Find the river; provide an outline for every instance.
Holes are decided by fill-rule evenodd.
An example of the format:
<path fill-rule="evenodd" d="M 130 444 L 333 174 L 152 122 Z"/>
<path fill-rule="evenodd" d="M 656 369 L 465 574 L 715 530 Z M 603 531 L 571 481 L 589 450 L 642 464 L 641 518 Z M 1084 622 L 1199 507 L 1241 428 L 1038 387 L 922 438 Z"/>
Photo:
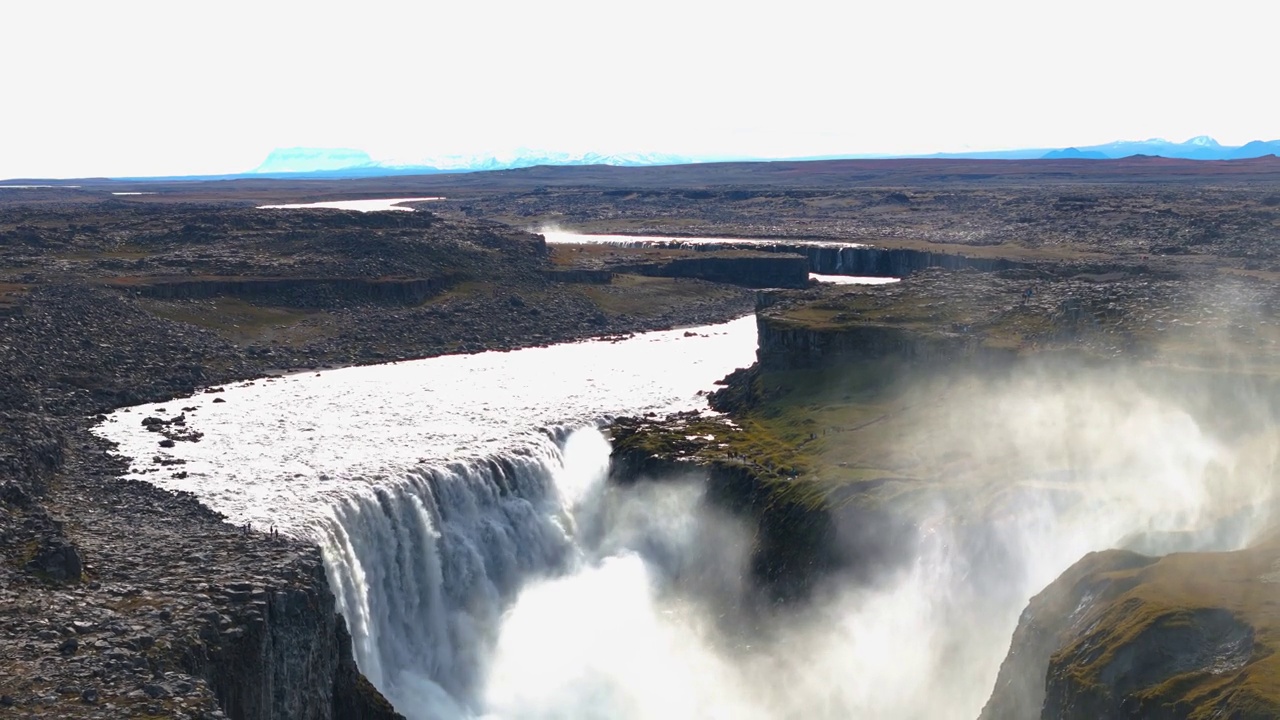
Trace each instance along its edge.
<path fill-rule="evenodd" d="M 257 209 L 333 209 L 363 212 L 394 211 L 414 211 L 413 207 L 403 207 L 405 203 L 443 200 L 443 197 L 415 197 L 411 198 L 392 198 L 327 201 L 308 203 L 269 205 L 261 206 Z"/>
<path fill-rule="evenodd" d="M 1017 382 L 939 412 L 948 430 L 901 440 L 906 445 L 1005 442 L 993 452 L 1035 471 L 984 522 L 981 542 L 960 542 L 962 527 L 941 501 L 911 531 L 904 563 L 871 583 L 833 577 L 806 606 L 747 613 L 753 527 L 704 502 L 697 476 L 623 487 L 606 484 L 610 447 L 599 425 L 611 416 L 705 408 L 704 392 L 729 371 L 752 363 L 757 339 L 754 318 L 717 325 L 513 351 L 460 355 L 259 380 L 158 405 L 121 409 L 96 428 L 134 461 L 134 475 L 167 488 L 191 491 L 234 523 L 270 524 L 318 542 L 362 671 L 407 716 L 415 720 L 595 718 L 615 720 L 799 718 L 972 719 L 987 698 L 1026 600 L 1084 553 L 1113 546 L 1126 533 L 1195 523 L 1222 479 L 1208 469 L 1237 459 L 1182 409 L 1115 379 Z M 141 420 L 181 414 L 204 440 L 161 451 Z M 187 461 L 179 470 L 152 462 L 159 454 Z M 1080 470 L 1065 480 L 1055 474 L 1062 466 Z"/>
<path fill-rule="evenodd" d="M 757 246 L 765 247 L 781 244 L 796 244 L 827 248 L 863 248 L 868 246 L 862 243 L 823 241 L 798 241 L 779 238 L 775 239 L 721 237 L 684 237 L 600 234 L 586 234 L 555 229 L 539 229 L 530 231 L 541 233 L 549 244 L 599 244 L 629 247 L 668 246 L 676 247 Z"/>

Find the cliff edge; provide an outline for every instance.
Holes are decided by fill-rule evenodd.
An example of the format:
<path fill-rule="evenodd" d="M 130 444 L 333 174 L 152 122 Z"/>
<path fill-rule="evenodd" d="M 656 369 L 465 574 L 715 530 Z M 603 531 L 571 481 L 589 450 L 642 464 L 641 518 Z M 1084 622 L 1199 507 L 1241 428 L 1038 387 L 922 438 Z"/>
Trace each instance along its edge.
<path fill-rule="evenodd" d="M 1134 717 L 1186 720 L 1202 718 L 1273 718 L 1280 715 L 1280 663 L 1275 652 L 1280 639 L 1280 616 L 1272 599 L 1280 574 L 1277 570 L 1280 543 L 1273 538 L 1245 550 L 1223 553 L 1176 553 L 1157 559 L 1120 551 L 1087 555 L 1031 601 L 1021 619 L 992 696 L 980 720 L 1040 717 L 1049 720 L 1079 720 L 1106 717 Z"/>

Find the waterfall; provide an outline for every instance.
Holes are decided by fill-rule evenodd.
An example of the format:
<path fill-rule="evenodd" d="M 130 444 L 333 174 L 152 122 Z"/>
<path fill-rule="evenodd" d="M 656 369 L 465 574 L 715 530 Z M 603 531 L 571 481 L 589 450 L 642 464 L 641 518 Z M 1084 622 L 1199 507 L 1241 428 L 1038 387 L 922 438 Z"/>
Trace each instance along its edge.
<path fill-rule="evenodd" d="M 517 453 L 445 465 L 414 468 L 397 481 L 368 485 L 336 503 L 315 525 L 339 607 L 351 629 L 357 662 L 367 677 L 405 714 L 430 718 L 466 716 L 477 712 L 488 652 L 494 647 L 502 613 L 529 580 L 562 574 L 575 563 L 573 505 L 601 482 L 607 470 L 609 446 L 597 429 L 587 428 L 571 434 L 551 433 L 543 443 Z"/>

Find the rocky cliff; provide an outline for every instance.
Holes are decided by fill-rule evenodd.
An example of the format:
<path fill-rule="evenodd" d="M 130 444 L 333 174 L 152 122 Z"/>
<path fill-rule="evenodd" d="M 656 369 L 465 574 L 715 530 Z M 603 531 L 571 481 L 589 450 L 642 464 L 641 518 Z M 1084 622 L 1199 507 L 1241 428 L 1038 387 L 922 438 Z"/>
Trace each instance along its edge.
<path fill-rule="evenodd" d="M 845 327 L 816 327 L 793 323 L 780 318 L 760 316 L 758 320 L 759 341 L 758 356 L 763 366 L 773 369 L 790 369 L 815 366 L 837 357 L 853 359 L 895 358 L 907 361 L 937 361 L 953 359 L 976 352 L 979 347 L 977 338 L 960 333 L 922 333 L 906 328 L 883 325 L 865 325 Z"/>
<path fill-rule="evenodd" d="M 807 459 L 813 486 L 846 478 L 850 492 L 871 493 L 896 481 L 884 468 L 912 467 L 911 477 L 961 477 L 956 464 L 918 471 L 928 449 L 911 449 L 913 465 L 877 457 L 871 447 L 909 426 L 910 414 L 895 418 L 896 406 L 868 390 L 860 375 L 876 367 L 906 368 L 920 388 L 930 371 L 964 365 L 990 372 L 993 364 L 1022 358 L 1041 381 L 1060 371 L 1070 377 L 1140 359 L 1140 385 L 1193 417 L 1201 430 L 1229 443 L 1245 432 L 1264 432 L 1275 411 L 1275 382 L 1239 357 L 1266 358 L 1249 327 L 1264 327 L 1273 289 L 1245 281 L 1226 291 L 1223 279 L 1104 276 L 948 273 L 928 269 L 896 286 L 761 294 L 759 363 L 731 376 L 712 401 L 745 427 L 760 418 Z M 1031 601 L 1020 621 L 982 720 L 1020 719 L 1280 717 L 1280 686 L 1274 649 L 1280 623 L 1272 601 L 1280 543 L 1270 540 L 1240 552 L 1172 554 L 1159 558 L 1118 550 L 1087 555 Z M 1251 497 L 1242 511 L 1200 518 L 1202 526 L 1170 538 L 1142 533 L 1124 540 L 1126 546 L 1159 550 L 1239 546 L 1248 538 L 1245 517 L 1260 500 Z M 894 497 L 905 500 L 911 482 L 899 482 Z M 1270 459 L 1255 470 L 1264 479 L 1275 469 Z M 842 402 L 850 410 L 843 415 L 831 409 Z M 1214 324 L 1219 311 L 1232 325 Z M 997 568 L 990 582 L 1002 582 Z M 836 520 L 836 530 L 852 525 Z"/>
<path fill-rule="evenodd" d="M 39 476 L 36 483 L 15 472 L 0 483 L 0 698 L 0 707 L 28 716 L 87 717 L 130 716 L 257 719 L 280 718 L 400 718 L 355 667 L 345 623 L 337 612 L 316 546 L 230 526 L 188 494 L 167 492 L 148 484 L 118 479 L 121 462 L 103 455 L 108 445 L 71 421 L 26 420 L 27 431 L 2 438 L 0 455 L 25 459 Z"/>
<path fill-rule="evenodd" d="M 796 255 L 774 255 L 753 254 L 745 256 L 705 257 L 680 257 L 664 261 L 618 265 L 612 268 L 617 272 L 631 273 L 655 277 L 694 278 L 709 281 L 755 288 L 802 288 L 808 284 L 808 266 L 804 258 Z"/>
<path fill-rule="evenodd" d="M 225 712 L 232 718 L 309 718 L 343 720 L 347 718 L 400 718 L 381 695 L 358 677 L 351 654 L 350 639 L 343 618 L 334 612 L 334 600 L 316 551 L 300 563 L 294 586 L 270 588 L 248 582 L 225 586 L 223 592 L 240 612 L 229 629 L 222 627 L 224 615 L 212 620 L 199 631 L 204 644 L 193 648 L 187 656 L 188 673 L 206 679 Z"/>
<path fill-rule="evenodd" d="M 693 243 L 676 240 L 661 242 L 637 241 L 636 247 L 662 247 L 695 250 L 705 252 L 722 252 L 726 250 L 753 251 L 797 255 L 806 259 L 809 273 L 875 277 L 904 277 L 917 271 L 933 268 L 954 270 L 969 269 L 987 272 L 1027 267 L 1025 263 L 1003 258 L 975 257 L 970 255 L 903 248 L 887 248 L 857 244 L 836 244 L 825 242 L 746 243 L 733 241 L 715 242 L 698 241 Z"/>
<path fill-rule="evenodd" d="M 639 418 L 621 418 L 610 429 L 613 445 L 610 482 L 626 483 L 688 477 L 692 473 L 705 477 L 708 501 L 756 524 L 756 533 L 751 555 L 751 579 L 768 602 L 803 598 L 820 578 L 843 562 L 834 539 L 834 516 L 828 507 L 789 493 L 781 475 L 787 472 L 767 459 L 725 450 L 724 439 L 733 447 L 739 433 L 729 426 L 699 418 L 695 412 L 654 420 Z"/>
<path fill-rule="evenodd" d="M 1051 657 L 1073 633 L 1080 632 L 1095 602 L 1105 602 L 1133 586 L 1133 580 L 1112 574 L 1150 565 L 1156 559 L 1123 551 L 1110 551 L 1086 556 L 1061 575 L 1057 580 L 1031 599 L 1021 616 L 1008 655 L 1002 665 L 991 697 L 981 713 L 979 720 L 1023 720 L 1040 716 L 1045 703 L 1045 674 Z"/>
<path fill-rule="evenodd" d="M 1020 621 L 990 700 L 980 720 L 1040 717 L 1046 720 L 1077 720 L 1126 717 L 1189 720 L 1196 718 L 1272 718 L 1280 716 L 1279 660 L 1275 652 L 1280 622 L 1273 603 L 1277 544 L 1274 538 L 1245 550 L 1226 553 L 1179 553 L 1154 558 L 1123 551 L 1089 554 L 1074 565 L 1030 602 Z"/>
<path fill-rule="evenodd" d="M 965 255 L 897 248 L 892 249 L 869 246 L 845 247 L 820 244 L 780 244 L 767 247 L 770 251 L 797 254 L 807 257 L 811 273 L 877 277 L 904 277 L 915 272 L 930 268 L 957 269 L 970 269 L 982 271 L 994 271 L 1023 267 L 1022 263 L 1002 258 L 984 258 Z"/>

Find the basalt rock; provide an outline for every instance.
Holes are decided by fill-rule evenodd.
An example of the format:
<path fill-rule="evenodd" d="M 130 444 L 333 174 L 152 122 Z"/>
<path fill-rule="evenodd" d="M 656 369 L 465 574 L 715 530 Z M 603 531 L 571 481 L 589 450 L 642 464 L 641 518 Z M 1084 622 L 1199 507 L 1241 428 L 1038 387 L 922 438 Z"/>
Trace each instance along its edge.
<path fill-rule="evenodd" d="M 344 619 L 338 614 L 335 620 L 339 657 L 338 666 L 334 676 L 334 687 L 332 693 L 334 699 L 333 716 L 334 720 L 403 720 L 403 716 L 397 712 L 385 698 L 358 669 L 351 648 L 351 639 Z"/>
<path fill-rule="evenodd" d="M 612 270 L 655 277 L 692 278 L 755 288 L 802 288 L 808 284 L 809 267 L 802 257 L 793 254 L 771 255 L 757 253 L 740 257 L 684 257 L 658 262 L 617 265 Z"/>
<path fill-rule="evenodd" d="M 1023 612 L 1013 636 L 1009 652 L 999 671 L 994 690 L 978 720 L 1022 720 L 1039 717 L 1046 698 L 1045 678 L 1050 659 L 1073 633 L 1080 632 L 1094 605 L 1131 588 L 1133 580 L 1110 580 L 1109 573 L 1144 567 L 1156 559 L 1122 551 L 1112 551 L 1087 555 L 1033 598 Z"/>
<path fill-rule="evenodd" d="M 755 253 L 771 253 L 803 257 L 807 263 L 807 271 L 820 274 L 874 277 L 903 277 L 925 269 L 938 268 L 953 270 L 969 269 L 985 272 L 1003 271 L 1028 267 L 1030 264 L 1002 258 L 978 257 L 962 254 L 904 248 L 886 248 L 863 244 L 820 242 L 758 242 L 746 243 L 727 240 L 720 242 L 688 242 L 677 239 L 659 242 L 637 241 L 636 247 L 657 247 L 693 250 L 709 253 L 731 251 L 749 251 Z M 756 285 L 756 287 L 797 287 L 793 285 Z"/>
<path fill-rule="evenodd" d="M 60 536 L 45 536 L 40 539 L 32 557 L 24 567 L 28 571 L 58 582 L 80 582 L 83 567 L 80 554 L 74 544 Z"/>

